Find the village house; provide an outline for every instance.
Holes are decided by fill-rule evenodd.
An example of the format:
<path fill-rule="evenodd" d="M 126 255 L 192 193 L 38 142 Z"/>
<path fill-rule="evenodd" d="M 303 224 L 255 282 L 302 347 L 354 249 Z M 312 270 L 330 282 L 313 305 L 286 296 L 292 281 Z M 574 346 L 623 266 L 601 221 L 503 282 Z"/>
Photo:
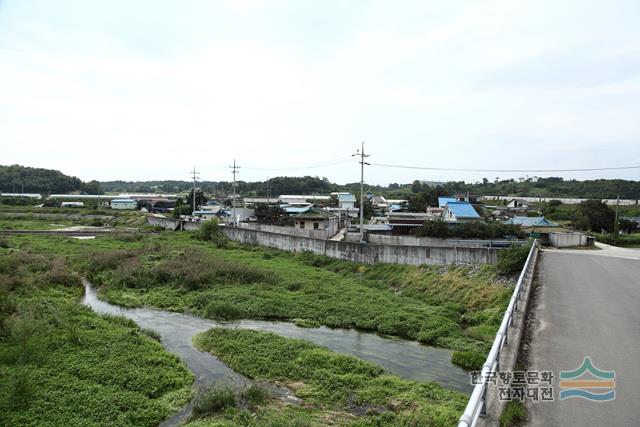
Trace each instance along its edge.
<path fill-rule="evenodd" d="M 527 210 L 529 207 L 529 202 L 523 199 L 517 198 L 513 198 L 508 202 L 506 206 L 508 209 L 517 210 Z"/>
<path fill-rule="evenodd" d="M 478 213 L 472 205 L 468 202 L 447 202 L 444 208 L 442 215 L 443 220 L 447 222 L 451 222 L 455 223 L 462 222 L 468 222 L 477 221 L 481 219 L 480 215 Z"/>
<path fill-rule="evenodd" d="M 294 227 L 297 228 L 311 230 L 324 230 L 333 234 L 338 231 L 338 216 L 326 210 L 313 208 L 301 213 L 290 216 L 294 221 Z"/>
<path fill-rule="evenodd" d="M 110 201 L 111 209 L 122 210 L 133 210 L 137 208 L 138 203 L 136 200 L 130 199 L 114 199 Z"/>
<path fill-rule="evenodd" d="M 447 203 L 451 202 L 455 202 L 457 201 L 456 197 L 450 196 L 442 196 L 438 197 L 438 207 L 444 209 Z"/>
<path fill-rule="evenodd" d="M 341 209 L 355 209 L 356 199 L 356 198 L 353 194 L 349 193 L 338 193 L 336 194 L 338 201 L 338 207 Z"/>

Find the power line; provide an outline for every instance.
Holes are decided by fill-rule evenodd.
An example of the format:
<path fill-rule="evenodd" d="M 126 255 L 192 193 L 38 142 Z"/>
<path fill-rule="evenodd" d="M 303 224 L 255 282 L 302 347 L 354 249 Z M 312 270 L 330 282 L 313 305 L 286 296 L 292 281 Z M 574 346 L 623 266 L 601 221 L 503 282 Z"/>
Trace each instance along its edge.
<path fill-rule="evenodd" d="M 400 165 L 394 164 L 372 163 L 372 166 L 392 168 L 412 169 L 421 170 L 449 171 L 466 172 L 481 172 L 514 173 L 534 173 L 557 172 L 575 172 L 596 171 L 619 170 L 640 169 L 640 165 L 636 166 L 603 167 L 599 168 L 588 168 L 566 169 L 483 169 L 461 168 L 426 167 L 422 166 Z"/>
<path fill-rule="evenodd" d="M 247 170 L 266 171 L 275 171 L 298 170 L 311 169 L 315 168 L 319 168 L 341 164 L 347 163 L 352 161 L 351 157 L 343 158 L 304 165 L 295 167 L 273 168 L 246 167 L 243 168 Z"/>

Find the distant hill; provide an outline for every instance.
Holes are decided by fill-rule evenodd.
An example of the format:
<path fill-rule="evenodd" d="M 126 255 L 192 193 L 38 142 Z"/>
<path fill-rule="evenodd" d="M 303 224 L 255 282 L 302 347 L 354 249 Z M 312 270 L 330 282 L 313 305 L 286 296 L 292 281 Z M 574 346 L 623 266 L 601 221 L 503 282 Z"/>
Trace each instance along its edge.
<path fill-rule="evenodd" d="M 28 167 L 17 165 L 6 166 L 0 165 L 0 192 L 18 192 L 47 194 L 79 192 L 90 194 L 102 194 L 102 189 L 97 181 L 93 181 L 85 183 L 78 178 L 66 175 L 59 171 L 50 169 Z"/>
<path fill-rule="evenodd" d="M 528 196 L 594 198 L 614 198 L 619 194 L 622 199 L 640 199 L 640 181 L 614 179 L 576 180 L 566 180 L 560 177 L 515 179 L 489 181 L 488 178 L 476 183 L 448 182 L 441 185 L 416 180 L 412 183 L 404 184 L 392 183 L 387 186 L 365 185 L 365 190 L 393 199 L 399 198 L 409 199 L 421 196 L 424 201 L 420 201 L 417 206 L 437 201 L 437 196 L 468 192 L 484 195 Z M 77 192 L 90 194 L 115 193 L 178 193 L 190 191 L 193 183 L 185 180 L 117 181 L 96 182 L 82 182 L 79 178 L 66 175 L 56 170 L 18 166 L 0 166 L 0 192 L 10 192 L 21 191 L 24 183 L 24 192 L 45 193 L 43 194 Z M 265 196 L 269 191 L 272 197 L 284 194 L 326 194 L 336 191 L 348 191 L 359 195 L 360 187 L 359 183 L 338 184 L 317 176 L 289 177 L 273 177 L 268 181 L 247 182 L 238 180 L 237 186 L 239 194 L 247 196 Z M 232 194 L 232 183 L 228 181 L 200 181 L 197 186 L 209 194 L 226 195 Z"/>
<path fill-rule="evenodd" d="M 306 176 L 302 177 L 275 177 L 270 179 L 268 183 L 264 181 L 249 182 L 237 181 L 237 191 L 243 195 L 266 195 L 269 189 L 273 196 L 284 194 L 328 194 L 339 186 L 329 182 L 327 178 Z M 105 192 L 130 192 L 134 193 L 141 192 L 174 193 L 191 191 L 193 183 L 189 181 L 163 180 L 159 181 L 143 181 L 139 182 L 123 181 L 114 181 L 100 182 Z M 228 181 L 199 181 L 197 186 L 209 194 L 232 194 L 232 183 Z"/>
<path fill-rule="evenodd" d="M 437 195 L 448 195 L 467 192 L 483 195 L 526 196 L 592 198 L 614 198 L 619 194 L 622 199 L 640 199 L 640 181 L 613 179 L 601 179 L 580 181 L 576 180 L 565 180 L 559 177 L 533 178 L 522 180 L 513 179 L 490 181 L 486 179 L 476 183 L 466 183 L 462 181 L 441 183 L 426 183 L 418 180 L 408 184 L 391 183 L 387 186 L 373 185 L 365 185 L 366 190 L 392 199 L 397 198 L 405 199 L 417 194 L 428 193 L 437 201 Z M 337 184 L 331 182 L 326 178 L 307 176 L 303 177 L 274 177 L 269 182 L 263 181 L 249 182 L 241 181 L 237 182 L 239 194 L 247 196 L 265 196 L 269 189 L 272 196 L 287 194 L 327 194 L 334 191 L 348 191 L 358 195 L 360 191 L 360 183 Z M 106 192 L 151 192 L 170 193 L 189 192 L 193 182 L 187 181 L 158 180 L 139 182 L 113 181 L 100 183 Z M 198 183 L 198 187 L 210 194 L 232 194 L 232 183 L 227 181 L 219 182 L 203 181 Z"/>

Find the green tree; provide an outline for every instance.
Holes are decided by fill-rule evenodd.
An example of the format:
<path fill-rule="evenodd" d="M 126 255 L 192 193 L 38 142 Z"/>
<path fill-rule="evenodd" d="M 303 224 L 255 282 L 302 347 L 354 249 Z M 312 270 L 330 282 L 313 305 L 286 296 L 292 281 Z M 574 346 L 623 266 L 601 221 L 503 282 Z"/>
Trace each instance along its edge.
<path fill-rule="evenodd" d="M 81 191 L 86 194 L 97 195 L 105 194 L 99 182 L 95 180 L 91 181 L 86 183 L 83 183 L 81 187 Z"/>
<path fill-rule="evenodd" d="M 255 207 L 255 215 L 260 223 L 275 224 L 279 222 L 282 218 L 287 216 L 286 212 L 278 206 L 270 205 L 265 204 L 267 203 L 258 203 Z"/>
<path fill-rule="evenodd" d="M 587 200 L 578 205 L 578 208 L 574 214 L 573 221 L 575 227 L 582 230 L 588 230 L 596 232 L 610 232 L 614 229 L 615 216 L 615 212 L 605 203 L 599 200 Z"/>

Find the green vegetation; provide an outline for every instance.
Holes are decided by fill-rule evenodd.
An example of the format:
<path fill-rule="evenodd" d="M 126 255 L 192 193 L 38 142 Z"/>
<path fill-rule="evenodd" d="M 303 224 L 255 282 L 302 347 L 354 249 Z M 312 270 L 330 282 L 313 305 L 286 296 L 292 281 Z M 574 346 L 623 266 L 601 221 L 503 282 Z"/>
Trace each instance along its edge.
<path fill-rule="evenodd" d="M 5 239 L 0 249 L 0 379 L 0 425 L 13 426 L 69 425 L 154 426 L 183 405 L 188 398 L 192 376 L 176 357 L 165 352 L 159 343 L 150 338 L 131 321 L 122 317 L 100 316 L 78 303 L 83 291 L 79 276 L 71 270 L 64 258 L 44 251 L 37 253 L 15 245 L 24 246 L 24 239 Z M 65 246 L 59 241 L 53 241 L 55 247 Z"/>
<path fill-rule="evenodd" d="M 459 393 L 447 390 L 434 383 L 423 383 L 406 380 L 384 373 L 381 367 L 354 357 L 341 355 L 304 341 L 284 338 L 271 333 L 234 329 L 213 329 L 197 336 L 194 341 L 199 348 L 212 353 L 233 369 L 251 378 L 287 384 L 304 403 L 301 407 L 285 406 L 278 402 L 271 403 L 267 398 L 257 403 L 252 409 L 255 415 L 247 419 L 247 411 L 235 406 L 237 402 L 229 392 L 217 391 L 212 397 L 214 411 L 207 411 L 207 418 L 192 422 L 189 426 L 314 426 L 333 425 L 372 426 L 446 426 L 453 425 L 466 405 L 466 397 Z"/>
<path fill-rule="evenodd" d="M 90 194 L 103 194 L 98 181 L 93 181 L 84 184 L 79 178 L 67 176 L 56 170 L 27 167 L 16 165 L 6 166 L 0 165 L 0 192 L 7 192 L 44 193 L 48 194 L 55 193 L 64 193 L 80 191 Z"/>
<path fill-rule="evenodd" d="M 520 425 L 526 420 L 526 409 L 521 401 L 514 400 L 516 401 L 510 401 L 506 404 L 499 421 L 501 427 L 512 427 Z"/>
<path fill-rule="evenodd" d="M 529 253 L 531 249 L 531 244 L 525 245 L 514 245 L 509 248 L 500 251 L 498 257 L 498 262 L 497 269 L 500 274 L 507 275 L 515 274 L 521 272 L 526 262 Z"/>
<path fill-rule="evenodd" d="M 443 221 L 438 220 L 436 221 L 427 221 L 421 226 L 414 229 L 413 234 L 420 236 L 443 238 L 452 238 L 450 237 L 469 239 L 502 239 L 506 236 L 512 236 L 523 237 L 524 235 L 519 226 L 510 224 L 506 224 L 495 222 L 488 223 L 477 221 L 450 225 Z"/>
<path fill-rule="evenodd" d="M 80 267 L 94 283 L 101 285 L 101 296 L 113 303 L 130 307 L 146 305 L 218 319 L 252 318 L 289 320 L 305 326 L 326 325 L 332 327 L 357 328 L 418 340 L 425 343 L 460 350 L 487 351 L 500 320 L 493 312 L 504 310 L 512 289 L 511 284 L 498 277 L 494 266 L 471 267 L 409 266 L 383 264 L 366 266 L 305 253 L 290 253 L 264 248 L 243 246 L 231 242 L 223 249 L 184 233 L 145 236 L 138 242 L 119 242 L 109 236 L 62 246 L 76 253 Z M 481 325 L 489 333 L 477 334 Z"/>
<path fill-rule="evenodd" d="M 233 407 L 235 406 L 236 402 L 235 394 L 231 389 L 227 388 L 218 389 L 214 388 L 199 391 L 196 395 L 193 402 L 193 415 L 196 417 L 200 417 L 204 415 L 212 415 L 226 408 Z"/>
<path fill-rule="evenodd" d="M 219 227 L 218 221 L 214 219 L 203 222 L 198 231 L 197 230 L 197 235 L 200 240 L 206 241 L 210 241 L 215 244 L 218 248 L 222 248 L 227 244 L 228 240 L 225 234 L 222 233 Z"/>
<path fill-rule="evenodd" d="M 465 368 L 469 370 L 480 370 L 486 360 L 486 355 L 475 351 L 454 351 L 452 355 L 452 363 L 456 364 Z"/>
<path fill-rule="evenodd" d="M 612 234 L 596 234 L 595 236 L 597 241 L 607 244 L 616 246 L 627 247 L 640 247 L 640 233 L 636 233 L 634 234 L 624 235 L 620 235 L 616 236 Z"/>

